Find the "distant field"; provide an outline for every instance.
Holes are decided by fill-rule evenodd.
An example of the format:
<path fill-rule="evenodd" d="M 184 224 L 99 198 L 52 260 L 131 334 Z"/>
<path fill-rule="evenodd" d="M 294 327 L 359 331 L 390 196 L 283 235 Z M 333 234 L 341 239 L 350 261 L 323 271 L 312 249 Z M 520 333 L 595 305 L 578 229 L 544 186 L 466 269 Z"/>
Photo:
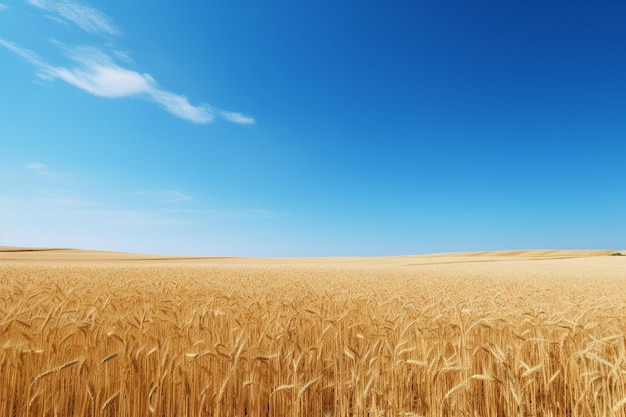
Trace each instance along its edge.
<path fill-rule="evenodd" d="M 613 251 L 510 251 L 371 258 L 285 259 L 224 258 L 187 258 L 88 251 L 0 247 L 0 416 L 221 416 L 626 416 L 626 257 L 610 256 Z"/>

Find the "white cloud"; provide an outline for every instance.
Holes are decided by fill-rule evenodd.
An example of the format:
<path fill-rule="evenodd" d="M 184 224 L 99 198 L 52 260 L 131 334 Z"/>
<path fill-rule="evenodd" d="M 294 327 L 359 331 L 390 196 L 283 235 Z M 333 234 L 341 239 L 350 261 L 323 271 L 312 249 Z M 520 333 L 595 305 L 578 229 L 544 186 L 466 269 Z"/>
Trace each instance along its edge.
<path fill-rule="evenodd" d="M 26 163 L 25 168 L 36 174 L 40 178 L 50 181 L 61 183 L 65 182 L 62 177 L 64 177 L 52 171 L 47 165 L 37 162 Z"/>
<path fill-rule="evenodd" d="M 84 47 L 68 48 L 59 43 L 55 42 L 71 60 L 74 65 L 55 66 L 43 61 L 32 51 L 0 38 L 0 45 L 12 51 L 38 68 L 38 77 L 49 80 L 58 79 L 96 96 L 110 98 L 134 97 L 155 103 L 174 116 L 194 123 L 203 124 L 212 122 L 216 115 L 232 123 L 243 125 L 252 125 L 256 123 L 254 119 L 241 113 L 221 110 L 215 108 L 207 104 L 192 105 L 186 96 L 174 93 L 162 88 L 148 73 L 141 73 L 118 65 L 111 56 L 115 56 L 128 65 L 133 61 L 127 53 L 113 50 L 109 55 L 93 47 Z M 31 5 L 50 12 L 49 18 L 64 24 L 73 23 L 91 33 L 116 35 L 121 32 L 103 12 L 73 0 L 25 0 Z M 0 9 L 4 6 L 0 2 Z"/>
<path fill-rule="evenodd" d="M 25 165 L 26 168 L 31 170 L 38 171 L 43 171 L 47 169 L 47 166 L 41 163 L 36 162 L 32 162 Z"/>
<path fill-rule="evenodd" d="M 116 26 L 104 13 L 94 8 L 82 4 L 76 1 L 68 0 L 27 0 L 28 3 L 34 6 L 57 14 L 68 21 L 72 22 L 84 30 L 91 33 L 103 33 L 112 35 L 116 35 L 120 34 L 120 30 Z"/>
<path fill-rule="evenodd" d="M 0 11 L 6 10 L 9 7 L 5 5 L 3 5 L 5 4 L 0 3 Z"/>
<path fill-rule="evenodd" d="M 196 106 L 191 105 L 185 96 L 175 94 L 161 89 L 155 83 L 146 93 L 148 97 L 169 112 L 181 118 L 200 124 L 209 123 L 214 120 L 214 114 L 212 109 L 209 105 L 203 104 Z"/>
<path fill-rule="evenodd" d="M 161 88 L 149 74 L 141 74 L 135 71 L 124 68 L 115 63 L 110 56 L 94 48 L 88 47 L 64 49 L 70 59 L 79 65 L 71 67 L 56 67 L 41 61 L 33 51 L 20 47 L 13 43 L 0 39 L 0 45 L 12 51 L 37 67 L 39 71 L 39 77 L 45 79 L 60 79 L 95 96 L 111 98 L 135 97 L 156 103 L 170 113 L 180 118 L 196 123 L 208 123 L 214 120 L 214 109 L 205 103 L 197 106 L 192 105 L 185 96 L 170 92 Z"/>
<path fill-rule="evenodd" d="M 242 113 L 226 111 L 220 111 L 220 115 L 225 119 L 233 123 L 244 125 L 252 125 L 256 123 L 255 119 L 251 117 L 242 114 Z"/>
<path fill-rule="evenodd" d="M 65 50 L 71 59 L 80 65 L 71 68 L 59 67 L 54 67 L 46 64 L 40 67 L 42 78 L 58 78 L 93 95 L 112 98 L 131 96 L 146 92 L 151 88 L 150 83 L 154 81 L 148 74 L 143 75 L 131 70 L 120 67 L 107 55 L 93 48 L 85 47 Z"/>
<path fill-rule="evenodd" d="M 0 45 L 15 53 L 34 65 L 41 67 L 46 66 L 46 64 L 39 60 L 36 54 L 28 49 L 22 48 L 13 43 L 0 38 Z"/>

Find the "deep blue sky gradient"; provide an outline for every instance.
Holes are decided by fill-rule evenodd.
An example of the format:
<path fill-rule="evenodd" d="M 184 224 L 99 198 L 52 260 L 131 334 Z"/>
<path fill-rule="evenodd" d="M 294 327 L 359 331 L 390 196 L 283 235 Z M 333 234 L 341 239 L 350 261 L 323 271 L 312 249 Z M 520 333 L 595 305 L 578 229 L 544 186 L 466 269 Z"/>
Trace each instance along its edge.
<path fill-rule="evenodd" d="M 118 33 L 91 32 L 55 11 L 55 1 L 0 1 L 0 65 L 0 195 L 1 245 L 57 246 L 200 255 L 289 256 L 389 255 L 470 250 L 624 248 L 626 232 L 626 3 L 619 1 L 502 2 L 498 1 L 357 1 L 107 2 L 74 3 L 98 12 L 116 26 Z M 102 52 L 121 69 L 148 75 L 164 90 L 186 98 L 192 107 L 207 102 L 216 116 L 212 123 L 195 122 L 167 111 L 158 103 L 129 94 L 118 98 L 100 97 L 59 78 L 41 76 L 42 68 L 15 51 L 30 51 L 46 64 L 71 70 L 80 66 L 67 55 L 83 53 L 85 47 Z M 232 123 L 220 115 L 222 109 L 240 114 L 255 123 Z"/>

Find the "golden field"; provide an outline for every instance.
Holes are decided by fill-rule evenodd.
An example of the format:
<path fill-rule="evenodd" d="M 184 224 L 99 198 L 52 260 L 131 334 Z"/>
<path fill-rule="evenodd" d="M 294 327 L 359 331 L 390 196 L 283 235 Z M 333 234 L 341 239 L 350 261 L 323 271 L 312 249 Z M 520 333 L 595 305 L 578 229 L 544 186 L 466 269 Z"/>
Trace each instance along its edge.
<path fill-rule="evenodd" d="M 611 251 L 527 251 L 370 258 L 289 259 L 183 258 L 69 250 L 27 250 L 0 247 L 0 416 L 156 416 L 161 417 L 228 416 L 626 416 L 626 257 L 610 256 Z"/>

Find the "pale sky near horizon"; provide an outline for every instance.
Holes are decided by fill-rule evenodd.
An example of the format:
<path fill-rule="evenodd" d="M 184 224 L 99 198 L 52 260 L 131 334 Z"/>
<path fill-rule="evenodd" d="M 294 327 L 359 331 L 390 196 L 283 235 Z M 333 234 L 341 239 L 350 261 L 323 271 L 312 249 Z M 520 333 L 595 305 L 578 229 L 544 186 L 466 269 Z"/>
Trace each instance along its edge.
<path fill-rule="evenodd" d="M 521 249 L 626 249 L 626 3 L 622 1 L 359 1 L 235 1 L 205 2 L 33 0 L 0 1 L 0 245 L 43 246 L 194 255 L 281 256 L 401 255 L 438 252 Z"/>

